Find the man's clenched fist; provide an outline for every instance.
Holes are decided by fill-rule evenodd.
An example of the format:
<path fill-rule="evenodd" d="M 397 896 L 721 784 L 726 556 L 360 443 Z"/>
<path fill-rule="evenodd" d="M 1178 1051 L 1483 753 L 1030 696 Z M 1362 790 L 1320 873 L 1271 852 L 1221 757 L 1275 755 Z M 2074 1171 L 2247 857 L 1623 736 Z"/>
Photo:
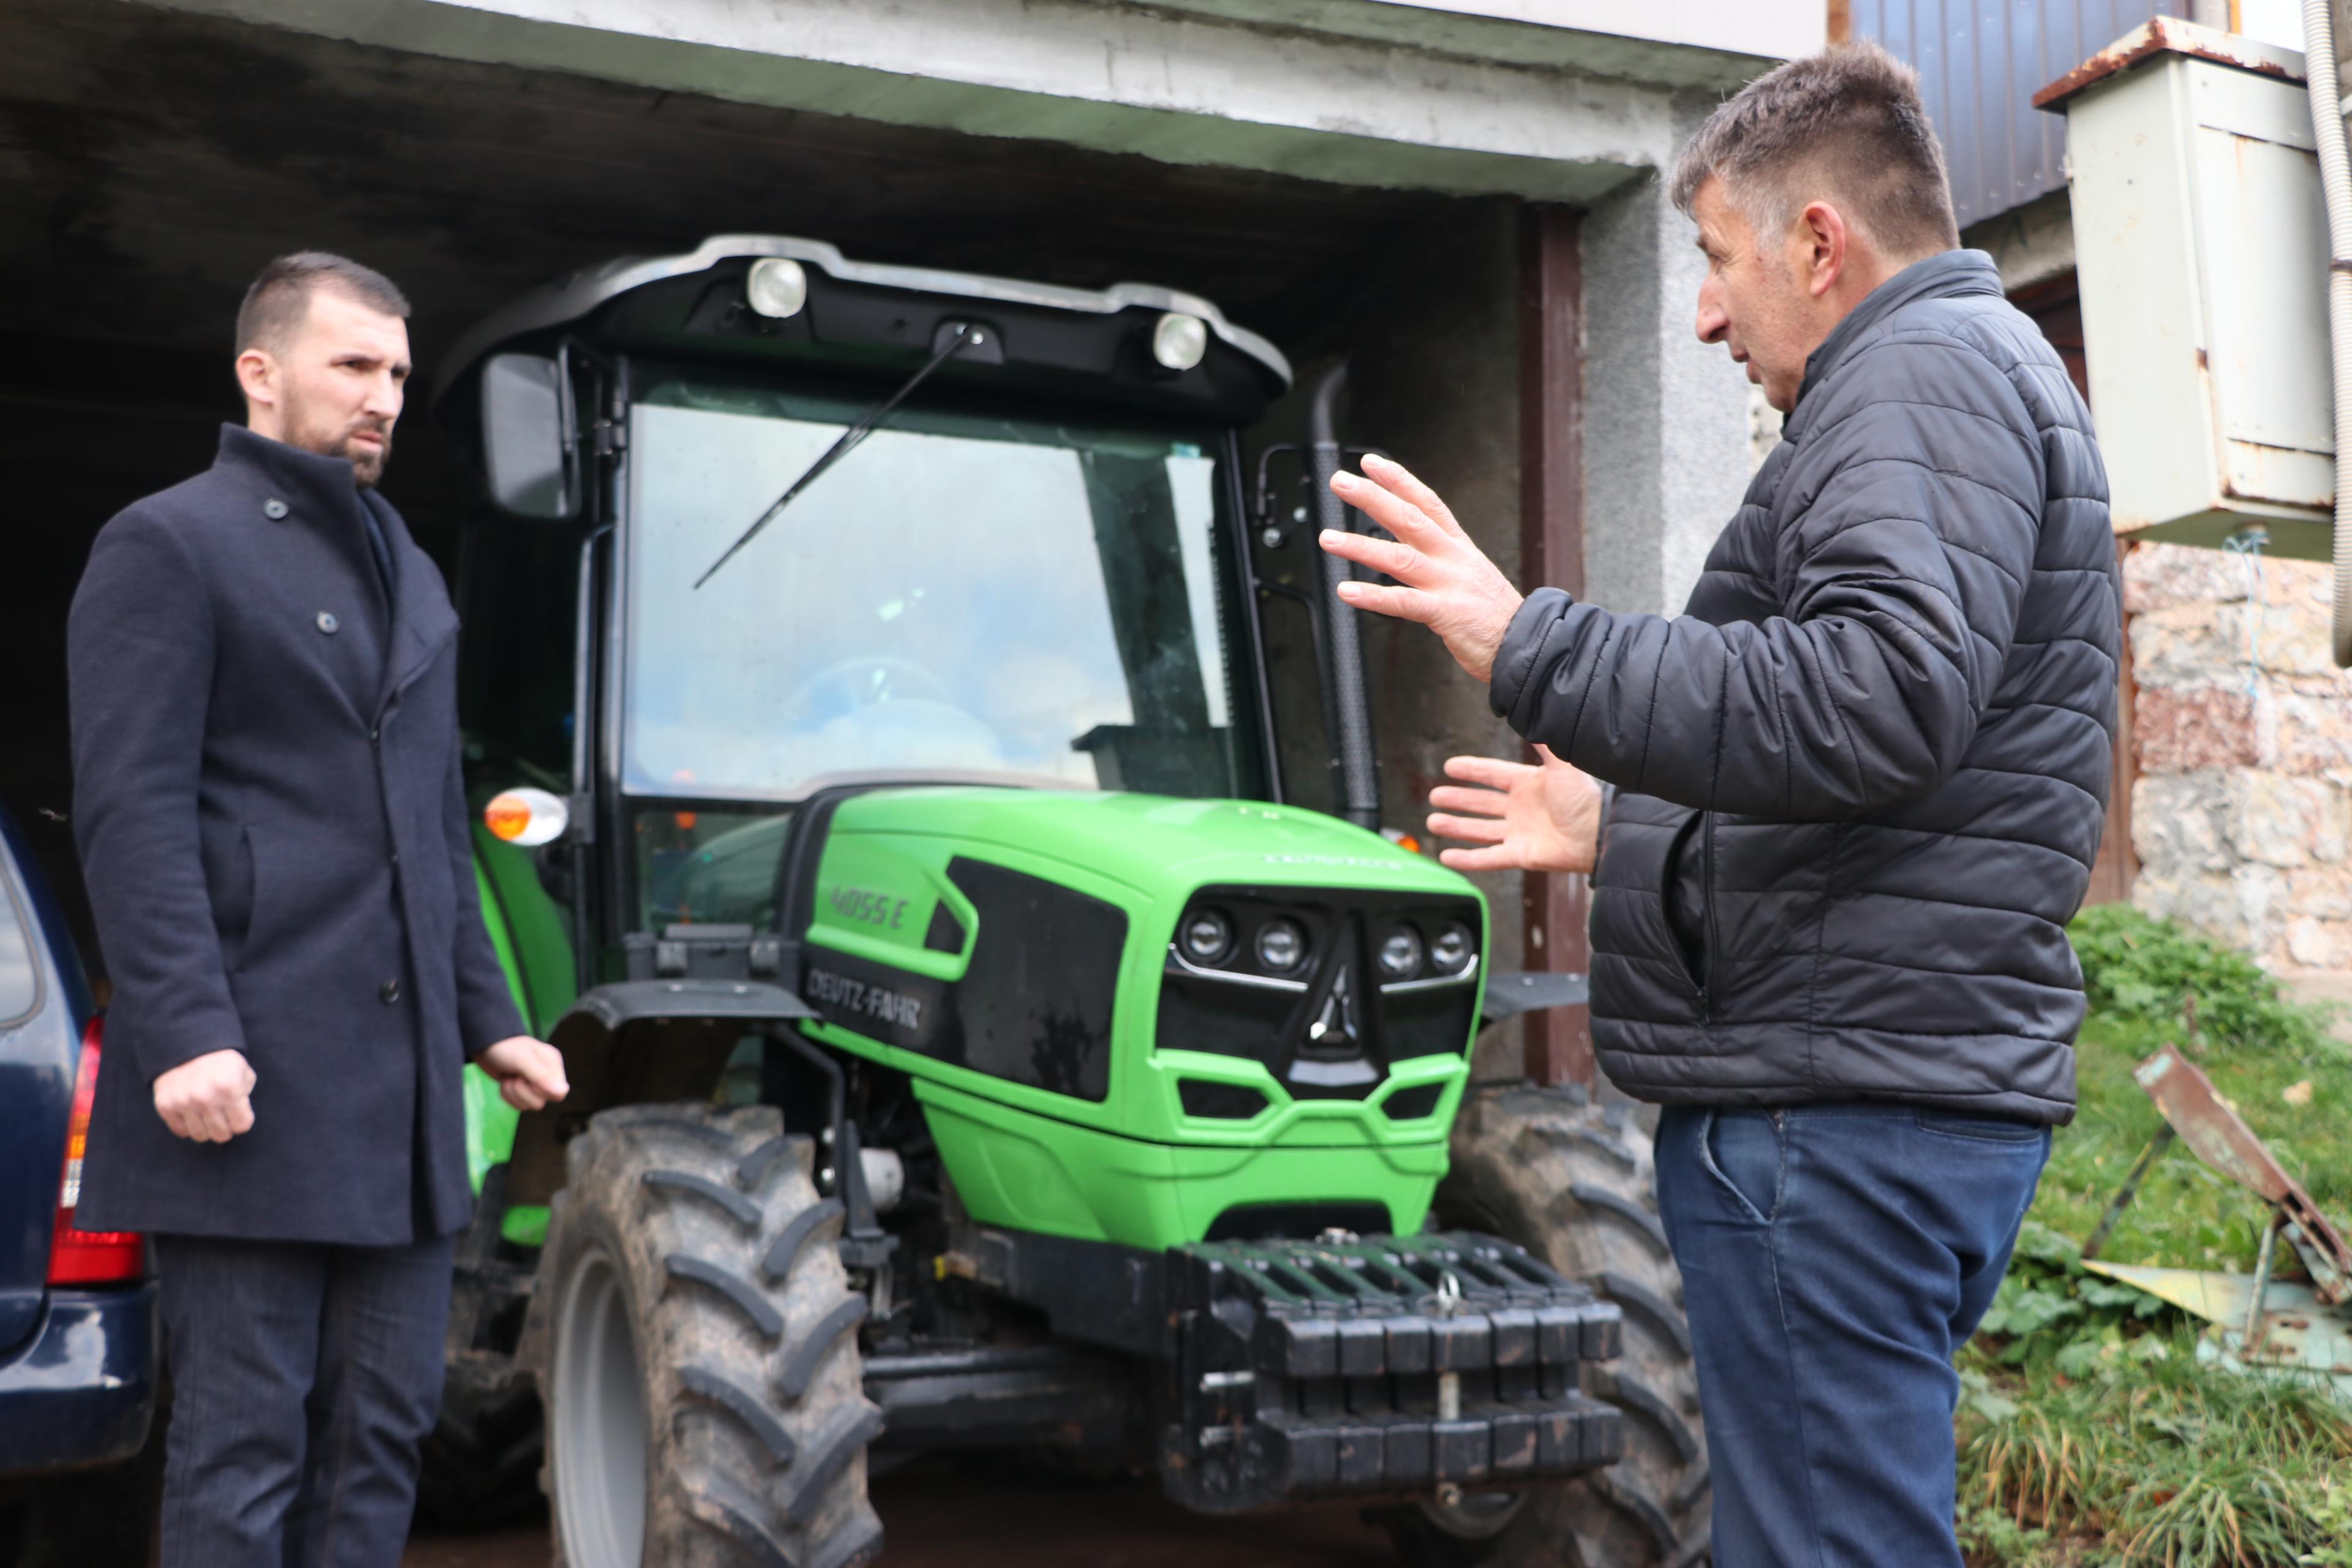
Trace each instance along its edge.
<path fill-rule="evenodd" d="M 252 1129 L 255 1120 L 249 1098 L 257 1077 L 241 1051 L 222 1048 L 194 1058 L 160 1075 L 152 1084 L 153 1101 L 159 1115 L 175 1135 L 199 1142 L 226 1142 Z"/>
<path fill-rule="evenodd" d="M 484 1049 L 475 1063 L 499 1083 L 502 1097 L 518 1110 L 533 1111 L 565 1097 L 569 1089 L 562 1054 L 553 1047 L 527 1035 L 506 1038 Z"/>

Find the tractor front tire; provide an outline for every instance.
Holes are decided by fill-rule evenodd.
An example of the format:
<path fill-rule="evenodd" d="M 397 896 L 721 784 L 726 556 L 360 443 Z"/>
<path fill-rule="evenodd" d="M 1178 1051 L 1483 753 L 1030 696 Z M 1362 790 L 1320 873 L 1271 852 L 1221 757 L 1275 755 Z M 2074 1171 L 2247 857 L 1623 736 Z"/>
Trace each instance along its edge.
<path fill-rule="evenodd" d="M 562 1568 L 854 1568 L 879 1553 L 883 1530 L 866 1495 L 865 1447 L 882 1426 L 880 1412 L 864 1398 L 857 1331 L 866 1303 L 849 1289 L 835 1247 L 843 1210 L 814 1188 L 811 1142 L 785 1135 L 772 1107 L 632 1106 L 599 1114 L 568 1149 L 568 1184 L 556 1195 L 539 1283 L 544 1300 L 546 1476 Z"/>
<path fill-rule="evenodd" d="M 1709 1560 L 1709 1472 L 1680 1279 L 1656 1214 L 1651 1140 L 1622 1106 L 1594 1107 L 1577 1090 L 1515 1086 L 1466 1094 L 1453 1136 L 1450 1172 L 1433 1205 L 1438 1226 L 1480 1231 L 1515 1242 L 1622 1309 L 1624 1350 L 1618 1362 L 1587 1371 L 1585 1391 L 1623 1411 L 1624 1458 L 1585 1480 L 1519 1495 L 1466 1493 L 1457 1504 L 1391 1510 L 1383 1517 L 1408 1563 L 1421 1568 L 1691 1568 Z"/>

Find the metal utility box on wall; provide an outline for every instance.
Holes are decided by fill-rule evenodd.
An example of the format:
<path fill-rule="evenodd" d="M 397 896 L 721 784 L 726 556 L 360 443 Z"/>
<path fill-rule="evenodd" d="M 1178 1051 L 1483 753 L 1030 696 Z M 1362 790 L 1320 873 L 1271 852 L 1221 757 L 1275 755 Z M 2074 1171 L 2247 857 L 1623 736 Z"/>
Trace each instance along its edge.
<path fill-rule="evenodd" d="M 2301 55 L 2165 16 L 2137 30 L 2035 95 L 2037 106 L 2067 113 L 2072 211 L 2091 399 L 2108 471 L 2116 532 L 2210 547 L 2252 526 L 2267 529 L 2269 553 L 2323 560 L 2331 552 L 2335 447 L 2326 302 L 2329 249 Z"/>

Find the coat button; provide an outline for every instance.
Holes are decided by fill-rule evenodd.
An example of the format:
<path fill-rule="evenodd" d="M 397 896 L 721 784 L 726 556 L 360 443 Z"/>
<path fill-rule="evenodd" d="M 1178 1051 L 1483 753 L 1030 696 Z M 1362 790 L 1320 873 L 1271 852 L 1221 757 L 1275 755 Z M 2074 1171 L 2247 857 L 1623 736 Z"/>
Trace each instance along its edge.
<path fill-rule="evenodd" d="M 337 616 L 331 612 L 322 610 L 316 616 L 316 624 L 321 634 L 333 635 L 340 630 L 340 622 Z"/>
<path fill-rule="evenodd" d="M 283 520 L 289 513 L 289 508 L 282 500 L 272 498 L 266 500 L 262 509 L 265 516 L 273 521 Z"/>
<path fill-rule="evenodd" d="M 384 982 L 379 988 L 379 996 L 381 1001 L 387 1005 L 398 1003 L 403 990 L 398 981 L 394 979 Z"/>

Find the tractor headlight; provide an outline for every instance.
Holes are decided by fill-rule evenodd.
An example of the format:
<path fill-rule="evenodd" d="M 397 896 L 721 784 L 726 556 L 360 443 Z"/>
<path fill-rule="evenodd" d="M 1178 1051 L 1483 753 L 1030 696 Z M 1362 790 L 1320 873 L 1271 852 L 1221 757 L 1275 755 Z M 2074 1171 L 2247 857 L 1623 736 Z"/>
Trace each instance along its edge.
<path fill-rule="evenodd" d="M 1152 332 L 1152 354 L 1157 363 L 1169 371 L 1181 373 L 1200 365 L 1205 354 L 1208 335 L 1205 322 L 1197 316 L 1173 311 L 1160 316 Z"/>
<path fill-rule="evenodd" d="M 1423 942 L 1418 933 L 1410 926 L 1401 926 L 1392 930 L 1382 941 L 1378 952 L 1378 962 L 1383 974 L 1392 980 L 1409 979 L 1421 969 L 1423 954 Z"/>
<path fill-rule="evenodd" d="M 1296 970 L 1305 959 L 1307 945 L 1304 932 L 1296 921 L 1277 918 L 1260 927 L 1255 939 L 1255 953 L 1261 964 L 1269 971 L 1281 973 Z"/>
<path fill-rule="evenodd" d="M 1212 965 L 1225 958 L 1233 947 L 1233 931 L 1231 922 L 1222 912 L 1213 909 L 1202 909 L 1187 917 L 1181 933 L 1181 942 L 1184 955 L 1197 964 Z"/>
<path fill-rule="evenodd" d="M 1458 973 L 1468 964 L 1474 953 L 1474 939 L 1467 926 L 1458 922 L 1448 925 L 1432 946 L 1431 956 L 1438 969 L 1448 973 Z"/>
<path fill-rule="evenodd" d="M 783 258 L 768 258 L 753 262 L 746 279 L 746 299 L 751 309 L 761 316 L 777 320 L 788 319 L 798 314 L 806 305 L 808 291 L 807 272 L 799 261 Z"/>

